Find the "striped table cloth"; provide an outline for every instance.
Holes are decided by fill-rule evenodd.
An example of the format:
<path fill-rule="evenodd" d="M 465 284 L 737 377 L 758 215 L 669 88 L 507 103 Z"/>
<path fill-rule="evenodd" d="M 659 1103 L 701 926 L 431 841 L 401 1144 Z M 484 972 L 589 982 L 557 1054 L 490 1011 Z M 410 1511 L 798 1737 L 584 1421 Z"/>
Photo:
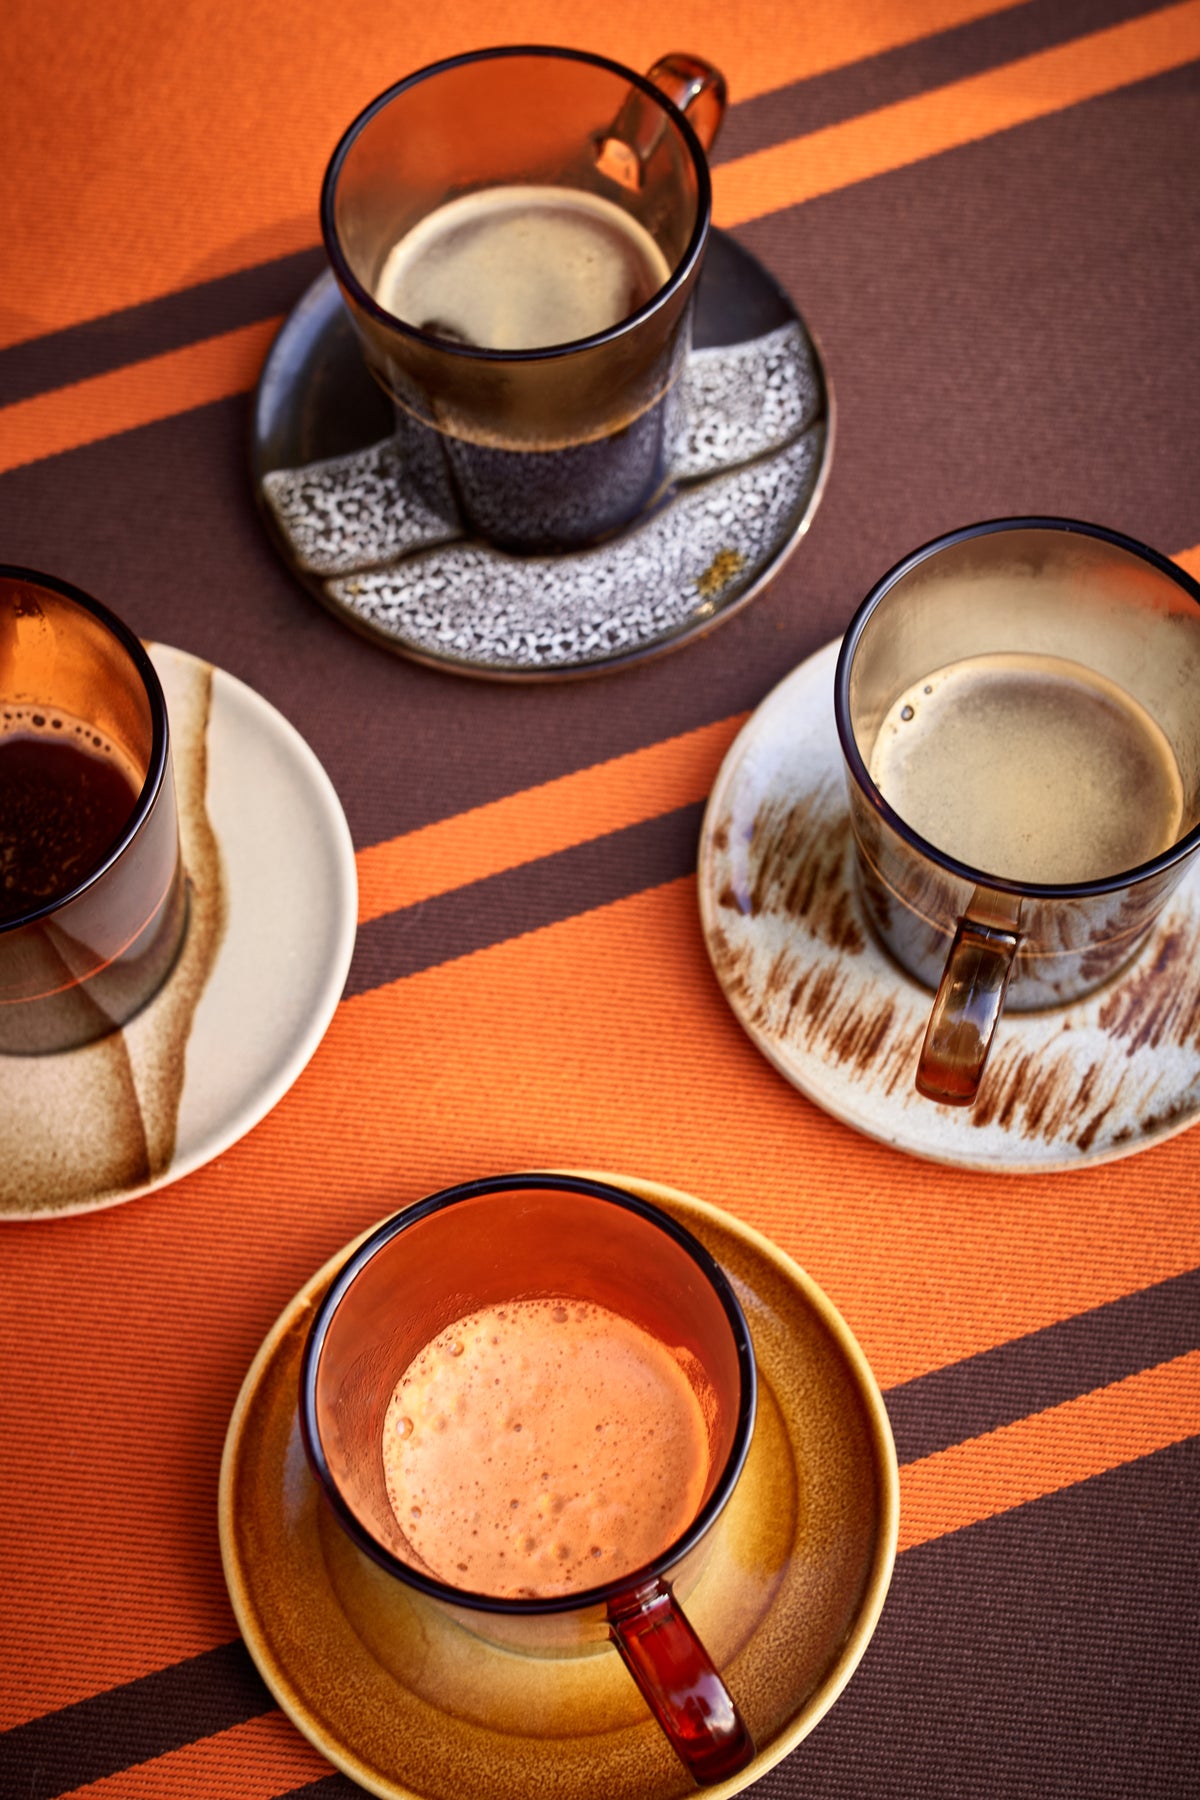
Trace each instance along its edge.
<path fill-rule="evenodd" d="M 922 1162 L 855 1134 L 786 1085 L 741 1032 L 708 966 L 696 909 L 696 840 L 705 796 L 740 725 L 781 676 L 839 633 L 874 580 L 915 544 L 981 517 L 1030 512 L 1079 516 L 1133 534 L 1199 573 L 1200 0 L 1155 7 L 1138 0 L 681 0 L 587 17 L 557 0 L 446 0 L 442 7 L 358 9 L 317 0 L 248 0 L 238 7 L 18 2 L 6 18 L 0 334 L 0 559 L 57 573 L 105 601 L 143 635 L 192 652 L 250 683 L 300 729 L 330 774 L 351 825 L 361 889 L 358 940 L 344 996 L 314 1058 L 286 1097 L 241 1141 L 185 1180 L 127 1205 L 70 1219 L 8 1223 L 0 1237 L 0 1793 L 15 1800 L 346 1800 L 355 1793 L 277 1709 L 238 1637 L 218 1558 L 215 1487 L 225 1428 L 245 1370 L 272 1321 L 306 1277 L 367 1224 L 438 1186 L 506 1168 L 587 1167 L 638 1174 L 703 1197 L 765 1233 L 814 1275 L 853 1328 L 885 1392 L 901 1466 L 901 1553 L 880 1625 L 855 1679 L 814 1733 L 752 1788 L 766 1800 L 1184 1800 L 1200 1791 L 1200 1138 L 1194 1128 L 1129 1159 L 1068 1174 L 984 1175 Z M 346 630 L 289 577 L 260 528 L 245 468 L 249 395 L 283 317 L 321 267 L 315 203 L 327 154 L 353 113 L 395 78 L 439 56 L 491 42 L 568 42 L 644 68 L 666 49 L 698 50 L 727 72 L 732 102 L 714 159 L 715 219 L 784 284 L 822 347 L 837 404 L 837 437 L 827 489 L 807 539 L 762 595 L 710 636 L 625 674 L 528 688 L 465 680 L 408 663 Z"/>

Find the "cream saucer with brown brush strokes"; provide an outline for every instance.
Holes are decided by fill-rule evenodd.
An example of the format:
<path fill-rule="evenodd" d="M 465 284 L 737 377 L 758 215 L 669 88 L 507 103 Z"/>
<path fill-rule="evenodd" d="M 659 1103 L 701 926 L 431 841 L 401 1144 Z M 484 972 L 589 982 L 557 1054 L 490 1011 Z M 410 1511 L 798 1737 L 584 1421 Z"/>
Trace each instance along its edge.
<path fill-rule="evenodd" d="M 828 1112 L 867 1135 L 921 1157 L 991 1173 L 1070 1170 L 1129 1155 L 1187 1128 L 1200 1112 L 1200 870 L 1184 878 L 1136 959 L 1105 987 L 1068 1007 L 1003 1016 L 975 1104 L 962 1108 L 937 1104 L 917 1094 L 913 1080 L 933 998 L 880 948 L 859 905 L 851 828 L 833 706 L 836 641 L 801 664 L 766 697 L 731 746 L 711 793 L 701 838 L 698 868 L 700 911 L 709 955 L 730 1006 L 756 1046 L 794 1086 Z"/>
<path fill-rule="evenodd" d="M 147 646 L 163 685 L 168 709 L 182 853 L 189 881 L 189 927 L 177 964 L 157 995 L 124 1028 L 77 1050 L 36 1057 L 0 1056 L 0 1220 L 78 1214 L 147 1194 L 203 1165 L 238 1140 L 279 1101 L 314 1053 L 338 1004 L 356 937 L 357 889 L 353 844 L 338 798 L 314 752 L 274 707 L 240 680 L 181 650 L 155 643 Z"/>
<path fill-rule="evenodd" d="M 517 1655 L 487 1644 L 397 1585 L 354 1547 L 320 1496 L 307 1466 L 297 1424 L 298 1366 L 314 1308 L 351 1245 L 308 1281 L 272 1329 L 246 1377 L 228 1431 L 220 1481 L 219 1526 L 225 1573 L 236 1616 L 253 1658 L 280 1706 L 318 1750 L 370 1793 L 392 1800 L 529 1800 L 680 1800 L 695 1787 L 651 1719 L 614 1649 L 564 1660 Z M 892 1572 L 898 1524 L 898 1480 L 892 1436 L 878 1387 L 850 1330 L 815 1283 L 767 1239 L 710 1205 L 650 1182 L 599 1175 L 642 1196 L 680 1220 L 709 1250 L 733 1281 L 750 1326 L 759 1374 L 759 1410 L 748 1462 L 715 1532 L 714 1550 L 687 1611 L 729 1683 L 760 1748 L 745 1771 L 707 1792 L 726 1797 L 751 1784 L 800 1742 L 829 1708 L 855 1669 L 876 1625 Z"/>

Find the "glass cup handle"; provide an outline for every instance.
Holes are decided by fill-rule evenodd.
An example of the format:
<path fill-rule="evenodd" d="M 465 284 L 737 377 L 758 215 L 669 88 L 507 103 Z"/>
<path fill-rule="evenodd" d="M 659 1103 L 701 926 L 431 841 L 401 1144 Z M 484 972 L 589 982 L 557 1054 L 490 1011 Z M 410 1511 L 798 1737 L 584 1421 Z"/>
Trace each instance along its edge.
<path fill-rule="evenodd" d="M 655 1718 L 698 1786 L 721 1782 L 746 1766 L 756 1753 L 754 1742 L 733 1700 L 667 1584 L 662 1580 L 608 1605 L 609 1633 Z"/>
<path fill-rule="evenodd" d="M 685 53 L 671 53 L 657 60 L 646 76 L 685 114 L 705 152 L 711 148 L 724 114 L 728 90 L 722 73 L 704 59 Z M 596 158 L 598 169 L 630 190 L 640 190 L 645 171 L 666 127 L 666 114 L 639 89 L 632 88 L 607 134 L 600 141 Z"/>
<path fill-rule="evenodd" d="M 974 1102 L 1002 1008 L 1019 940 L 1014 934 L 984 926 L 968 918 L 960 920 L 933 1005 L 916 1075 L 916 1087 L 923 1096 L 945 1104 L 968 1105 Z"/>

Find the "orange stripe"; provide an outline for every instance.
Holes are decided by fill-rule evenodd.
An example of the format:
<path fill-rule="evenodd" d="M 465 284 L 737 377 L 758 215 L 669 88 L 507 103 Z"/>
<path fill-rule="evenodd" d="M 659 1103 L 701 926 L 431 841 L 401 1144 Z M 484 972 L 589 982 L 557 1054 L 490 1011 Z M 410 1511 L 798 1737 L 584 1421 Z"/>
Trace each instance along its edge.
<path fill-rule="evenodd" d="M 348 31 L 340 11 L 323 0 L 267 0 L 223 10 L 219 35 L 203 8 L 89 4 L 87 0 L 60 0 L 54 7 L 9 6 L 5 23 L 24 77 L 6 85 L 0 231 L 14 279 L 0 309 L 0 344 L 21 341 L 306 247 L 315 240 L 317 198 L 325 162 L 347 123 L 383 86 L 437 58 L 508 39 L 597 48 L 635 68 L 647 68 L 664 50 L 664 36 L 702 52 L 723 69 L 738 100 L 1009 8 L 1012 0 L 904 0 L 903 5 L 822 0 L 772 8 L 762 17 L 722 0 L 675 0 L 669 13 L 646 8 L 615 9 L 595 20 L 568 14 L 560 0 L 524 0 L 517 11 L 486 0 L 462 0 L 452 8 L 377 8 L 368 31 Z M 136 104 L 114 105 L 115 95 L 136 95 Z"/>
<path fill-rule="evenodd" d="M 707 796 L 724 756 L 747 715 L 740 714 L 529 789 L 358 852 L 359 923 L 673 810 Z"/>
<path fill-rule="evenodd" d="M 898 168 L 1136 82 L 1200 56 L 1200 0 L 1180 4 L 715 168 L 716 222 L 728 227 Z M 251 388 L 278 321 L 270 321 L 13 405 L 0 415 L 0 471 Z M 984 10 L 971 6 L 932 8 L 922 24 L 931 31 Z M 829 45 L 818 66 L 837 63 Z M 847 50 L 870 54 L 871 44 L 849 45 Z M 907 42 L 909 30 L 889 36 Z"/>
<path fill-rule="evenodd" d="M 1200 1352 L 1196 1351 L 902 1468 L 899 1549 L 904 1550 L 1067 1487 L 1200 1432 Z"/>
<path fill-rule="evenodd" d="M 253 388 L 266 354 L 282 320 L 273 318 L 16 403 L 0 411 L 0 472 L 144 425 Z"/>
<path fill-rule="evenodd" d="M 165 1795 L 177 1800 L 267 1800 L 333 1773 L 330 1766 L 280 1711 L 275 1711 L 203 1739 L 157 1758 L 70 1791 L 62 1800 L 162 1800 Z"/>
<path fill-rule="evenodd" d="M 905 166 L 1175 68 L 1200 56 L 1200 0 L 1179 4 L 918 96 L 719 166 L 714 171 L 715 215 L 718 225 L 728 227 Z"/>
<path fill-rule="evenodd" d="M 1196 580 L 1200 581 L 1200 545 L 1196 545 L 1187 550 L 1176 553 L 1172 559 Z"/>

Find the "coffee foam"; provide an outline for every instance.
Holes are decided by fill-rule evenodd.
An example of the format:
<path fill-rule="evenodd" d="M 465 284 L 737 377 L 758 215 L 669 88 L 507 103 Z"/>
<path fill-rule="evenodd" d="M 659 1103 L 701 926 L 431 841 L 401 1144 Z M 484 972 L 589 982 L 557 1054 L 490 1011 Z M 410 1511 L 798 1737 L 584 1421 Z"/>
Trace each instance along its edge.
<path fill-rule="evenodd" d="M 708 1435 L 701 1403 L 672 1350 L 638 1326 L 598 1305 L 567 1298 L 513 1302 L 465 1316 L 428 1343 L 400 1377 L 386 1411 L 382 1450 L 388 1501 L 417 1559 L 436 1576 L 460 1588 L 501 1597 L 559 1596 L 612 1581 L 653 1560 L 685 1531 L 701 1507 L 708 1469 Z"/>
<path fill-rule="evenodd" d="M 489 349 L 522 350 L 568 343 L 606 330 L 639 308 L 670 279 L 670 269 L 657 243 L 637 220 L 616 204 L 585 191 L 553 186 L 508 185 L 461 196 L 427 215 L 391 248 L 375 285 L 375 299 L 397 318 L 435 335 Z"/>
<path fill-rule="evenodd" d="M 1060 657 L 1006 652 L 973 657 L 932 672 L 896 698 L 883 723 L 870 756 L 871 778 L 902 818 L 936 848 L 977 869 L 1003 878 L 1032 883 L 1072 883 L 1114 876 L 1147 861 L 1174 843 L 1182 827 L 1183 785 L 1173 753 L 1163 731 L 1131 695 L 1097 672 Z"/>

